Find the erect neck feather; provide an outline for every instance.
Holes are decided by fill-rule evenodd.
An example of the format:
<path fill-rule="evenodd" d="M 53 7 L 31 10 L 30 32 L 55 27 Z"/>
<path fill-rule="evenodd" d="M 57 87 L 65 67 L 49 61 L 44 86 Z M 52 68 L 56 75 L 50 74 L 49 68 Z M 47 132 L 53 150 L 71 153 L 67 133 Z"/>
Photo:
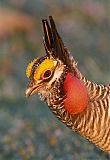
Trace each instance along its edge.
<path fill-rule="evenodd" d="M 71 73 L 67 73 L 67 74 L 64 81 L 64 93 L 66 97 L 64 101 L 64 106 L 67 111 L 71 114 L 77 114 L 83 112 L 83 110 L 87 107 L 88 101 L 88 94 L 87 89 L 83 82 L 75 76 L 74 77 Z"/>

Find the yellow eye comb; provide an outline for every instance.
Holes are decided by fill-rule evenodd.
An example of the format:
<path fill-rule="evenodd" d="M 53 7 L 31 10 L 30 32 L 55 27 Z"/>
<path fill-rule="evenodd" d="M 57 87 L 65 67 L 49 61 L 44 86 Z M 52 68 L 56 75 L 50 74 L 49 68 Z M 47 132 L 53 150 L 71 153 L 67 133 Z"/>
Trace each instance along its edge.
<path fill-rule="evenodd" d="M 26 69 L 26 75 L 29 79 L 31 72 L 31 70 L 33 65 L 37 59 L 38 58 L 34 59 L 31 63 L 29 63 Z"/>
<path fill-rule="evenodd" d="M 50 69 L 54 67 L 54 65 L 53 61 L 49 59 L 45 59 L 39 66 L 36 70 L 34 74 L 34 79 L 36 80 L 40 79 L 41 74 L 45 71 L 45 70 Z"/>

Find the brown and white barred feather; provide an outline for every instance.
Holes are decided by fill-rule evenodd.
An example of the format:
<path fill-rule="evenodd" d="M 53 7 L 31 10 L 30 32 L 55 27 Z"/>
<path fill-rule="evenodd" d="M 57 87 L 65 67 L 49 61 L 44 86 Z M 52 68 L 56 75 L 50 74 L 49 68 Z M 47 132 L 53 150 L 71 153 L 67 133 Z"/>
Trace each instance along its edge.
<path fill-rule="evenodd" d="M 97 146 L 104 151 L 109 152 L 110 152 L 110 85 L 99 85 L 87 80 L 84 76 L 83 77 L 77 68 L 77 74 L 80 79 L 85 85 L 87 88 L 89 95 L 89 102 L 87 108 L 82 113 L 75 115 L 71 115 L 65 110 L 64 106 L 63 101 L 65 97 L 61 94 L 63 94 L 63 91 L 61 87 L 63 84 L 63 78 L 65 77 L 62 73 L 62 77 L 56 81 L 53 85 L 55 87 L 51 87 L 54 88 L 45 96 L 47 101 L 48 105 L 52 111 L 57 117 L 59 119 L 64 123 L 70 128 L 74 131 L 76 131 L 84 137 L 86 138 Z"/>
<path fill-rule="evenodd" d="M 82 113 L 75 118 L 74 125 L 75 127 L 76 125 L 77 130 L 82 136 L 86 137 L 90 141 L 94 143 L 100 148 L 105 151 L 110 152 L 110 85 L 99 85 L 89 81 L 84 77 L 82 77 L 82 80 L 86 86 L 88 90 L 90 100 L 85 112 Z"/>
<path fill-rule="evenodd" d="M 88 80 L 80 73 L 76 66 L 75 60 L 71 56 L 71 65 L 74 69 L 76 71 L 76 75 L 84 84 L 87 88 L 89 96 L 89 103 L 86 110 L 82 113 L 75 116 L 73 116 L 73 121 L 72 119 L 73 125 L 72 129 L 77 131 L 78 132 L 84 137 L 88 139 L 90 141 L 94 143 L 100 148 L 105 151 L 110 152 L 110 85 L 99 85 Z"/>

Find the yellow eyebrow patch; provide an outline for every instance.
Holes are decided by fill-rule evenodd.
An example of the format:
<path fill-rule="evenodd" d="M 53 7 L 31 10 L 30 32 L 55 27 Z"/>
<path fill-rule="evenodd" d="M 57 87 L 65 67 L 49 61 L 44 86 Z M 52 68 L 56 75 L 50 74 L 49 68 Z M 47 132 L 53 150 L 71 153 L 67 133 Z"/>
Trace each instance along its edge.
<path fill-rule="evenodd" d="M 42 72 L 43 72 L 48 69 L 50 69 L 54 67 L 54 65 L 53 61 L 49 59 L 45 59 L 39 66 L 36 70 L 34 74 L 34 78 L 35 80 L 39 80 L 41 76 Z"/>
<path fill-rule="evenodd" d="M 26 71 L 26 75 L 29 79 L 31 72 L 31 70 L 33 65 L 37 59 L 38 58 L 34 59 L 31 63 L 28 64 Z"/>

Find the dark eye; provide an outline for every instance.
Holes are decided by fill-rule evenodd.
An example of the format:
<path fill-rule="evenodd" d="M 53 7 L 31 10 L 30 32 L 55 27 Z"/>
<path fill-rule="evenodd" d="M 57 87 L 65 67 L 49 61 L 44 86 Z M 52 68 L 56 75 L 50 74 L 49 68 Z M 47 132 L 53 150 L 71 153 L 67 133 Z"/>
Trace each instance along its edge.
<path fill-rule="evenodd" d="M 52 73 L 51 70 L 46 70 L 43 75 L 43 78 L 49 78 L 50 77 Z"/>

